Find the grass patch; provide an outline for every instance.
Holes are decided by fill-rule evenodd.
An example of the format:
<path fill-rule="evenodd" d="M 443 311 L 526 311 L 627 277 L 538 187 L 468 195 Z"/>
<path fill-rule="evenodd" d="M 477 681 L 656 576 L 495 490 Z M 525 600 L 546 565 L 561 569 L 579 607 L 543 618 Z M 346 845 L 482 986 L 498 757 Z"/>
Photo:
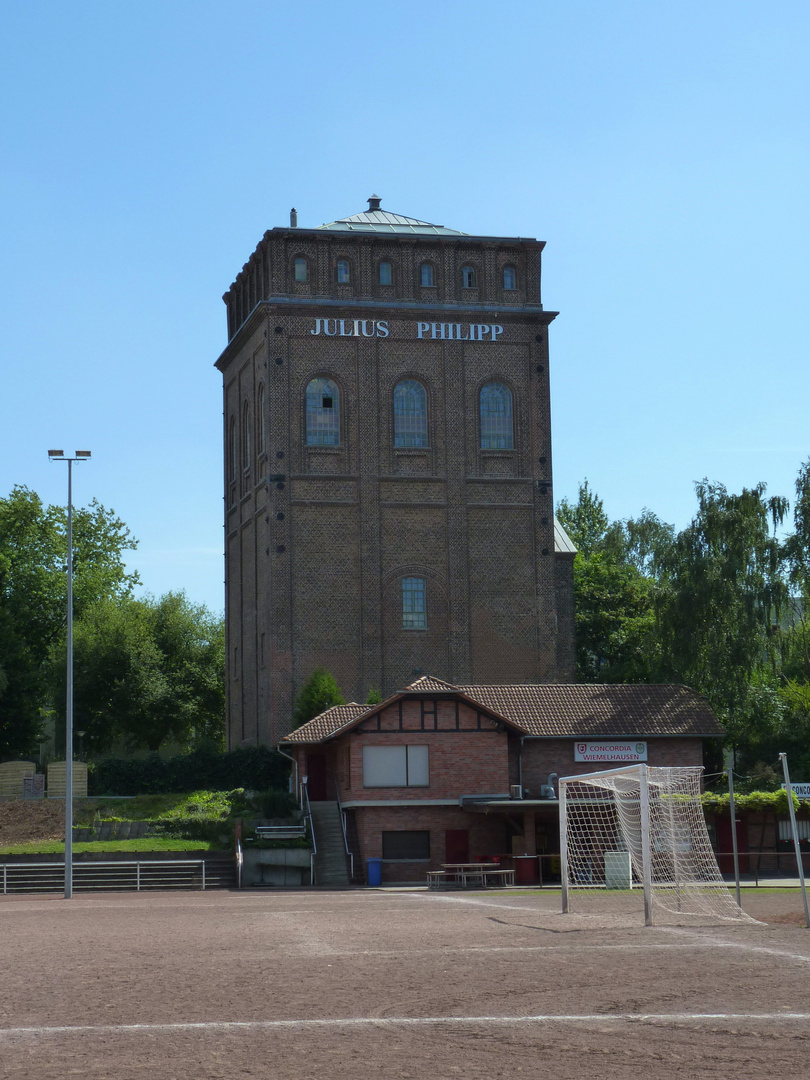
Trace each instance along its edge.
<path fill-rule="evenodd" d="M 73 844 L 74 853 L 87 852 L 144 852 L 167 851 L 202 851 L 223 850 L 222 844 L 201 840 L 170 839 L 153 836 L 139 839 L 79 842 Z M 27 843 L 0 847 L 0 856 L 11 854 L 64 854 L 64 841 L 35 841 Z"/>
<path fill-rule="evenodd" d="M 225 820 L 231 817 L 247 816 L 250 812 L 246 802 L 244 790 L 240 788 L 230 792 L 200 791 L 178 794 L 160 794 L 142 795 L 125 798 L 90 798 L 77 800 L 75 804 L 74 823 L 79 826 L 90 826 L 101 820 L 109 821 L 124 820 L 140 821 L 157 819 L 199 817 Z"/>

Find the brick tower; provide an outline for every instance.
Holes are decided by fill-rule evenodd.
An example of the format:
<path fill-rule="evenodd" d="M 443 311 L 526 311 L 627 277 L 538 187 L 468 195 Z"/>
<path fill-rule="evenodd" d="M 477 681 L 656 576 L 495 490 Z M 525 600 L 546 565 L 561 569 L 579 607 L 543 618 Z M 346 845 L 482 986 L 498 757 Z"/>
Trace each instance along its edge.
<path fill-rule="evenodd" d="M 572 548 L 553 516 L 547 328 L 557 313 L 543 310 L 540 292 L 542 242 L 530 239 L 474 236 L 383 210 L 376 195 L 366 211 L 317 228 L 299 228 L 293 211 L 290 227 L 268 230 L 226 295 L 229 343 L 216 363 L 224 378 L 226 593 L 229 745 L 274 744 L 289 730 L 295 696 L 317 666 L 330 669 L 348 700 L 364 701 L 372 686 L 386 696 L 425 672 L 457 685 L 572 681 L 574 670 Z"/>

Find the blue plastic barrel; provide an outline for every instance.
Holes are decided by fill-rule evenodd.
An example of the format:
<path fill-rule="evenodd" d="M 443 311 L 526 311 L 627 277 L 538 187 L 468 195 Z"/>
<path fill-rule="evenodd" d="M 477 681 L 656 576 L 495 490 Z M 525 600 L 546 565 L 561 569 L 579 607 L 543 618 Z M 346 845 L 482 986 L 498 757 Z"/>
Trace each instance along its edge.
<path fill-rule="evenodd" d="M 369 886 L 380 886 L 382 874 L 382 858 L 369 858 L 367 861 L 367 880 Z"/>

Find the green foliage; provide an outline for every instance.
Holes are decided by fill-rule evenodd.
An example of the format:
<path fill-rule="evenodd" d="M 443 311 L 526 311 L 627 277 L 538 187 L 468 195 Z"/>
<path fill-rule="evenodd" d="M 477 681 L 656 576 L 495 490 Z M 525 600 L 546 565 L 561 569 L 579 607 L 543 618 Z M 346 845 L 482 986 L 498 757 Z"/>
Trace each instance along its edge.
<path fill-rule="evenodd" d="M 218 839 L 213 842 L 202 840 L 195 841 L 159 836 L 152 836 L 144 838 L 121 840 L 74 842 L 73 847 L 74 853 L 127 852 L 175 851 L 179 852 L 190 851 L 223 850 L 223 843 Z M 0 847 L 0 854 L 64 854 L 64 842 L 54 841 L 34 841 L 27 843 Z"/>
<path fill-rule="evenodd" d="M 293 728 L 297 728 L 334 705 L 342 705 L 346 703 L 332 675 L 325 668 L 318 668 L 313 673 L 310 678 L 303 686 L 296 699 L 293 718 Z"/>
<path fill-rule="evenodd" d="M 88 774 L 90 794 L 139 795 L 153 793 L 194 792 L 203 789 L 225 791 L 240 787 L 259 791 L 271 788 L 281 789 L 286 786 L 290 765 L 288 759 L 266 747 L 246 747 L 219 754 L 206 749 L 164 760 L 154 754 L 144 760 L 111 759 L 91 764 Z"/>
<path fill-rule="evenodd" d="M 278 790 L 270 789 L 259 796 L 257 800 L 262 818 L 288 818 L 292 816 L 297 807 L 296 799 L 286 790 Z"/>
<path fill-rule="evenodd" d="M 7 498 L 0 498 L 0 653 L 4 678 L 0 682 L 0 757 L 30 754 L 40 739 L 41 710 L 49 704 L 48 658 L 55 647 L 64 640 L 66 621 L 66 511 L 61 507 L 45 506 L 35 493 L 18 485 Z M 89 606 L 100 600 L 128 597 L 139 578 L 126 572 L 122 553 L 138 546 L 126 527 L 115 514 L 94 501 L 86 508 L 73 510 L 74 584 L 74 616 L 79 619 Z"/>
<path fill-rule="evenodd" d="M 157 600 L 129 598 L 103 599 L 88 607 L 74 629 L 74 697 L 75 725 L 86 731 L 84 746 L 91 754 L 103 752 L 122 738 L 130 748 L 155 751 L 167 741 L 193 748 L 208 741 L 218 749 L 224 748 L 224 623 L 202 606 L 190 603 L 182 593 L 169 593 Z M 63 715 L 65 658 L 62 650 L 53 656 L 52 683 L 60 721 Z"/>
<path fill-rule="evenodd" d="M 787 797 L 787 792 L 783 790 L 777 791 L 755 791 L 745 794 L 735 794 L 735 812 L 750 812 L 754 813 L 771 812 L 780 816 L 785 816 L 789 813 Z M 711 810 L 719 814 L 730 813 L 730 797 L 728 792 L 723 793 L 707 792 L 701 798 L 704 809 Z M 803 803 L 793 793 L 793 804 L 796 811 L 802 808 L 810 810 L 810 805 Z"/>
<path fill-rule="evenodd" d="M 376 688 L 371 688 L 368 693 L 366 704 L 371 705 L 381 704 L 383 700 L 380 690 Z"/>

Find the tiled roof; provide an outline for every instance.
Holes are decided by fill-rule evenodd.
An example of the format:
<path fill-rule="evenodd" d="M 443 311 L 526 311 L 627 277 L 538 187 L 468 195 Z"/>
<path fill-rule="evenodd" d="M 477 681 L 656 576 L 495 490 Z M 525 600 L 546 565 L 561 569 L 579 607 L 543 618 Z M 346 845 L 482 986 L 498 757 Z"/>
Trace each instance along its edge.
<path fill-rule="evenodd" d="M 333 706 L 293 731 L 284 737 L 284 742 L 305 743 L 318 742 L 326 738 L 374 707 L 366 704 L 361 704 L 352 702 L 344 705 Z"/>
<path fill-rule="evenodd" d="M 401 697 L 456 692 L 512 724 L 529 736 L 567 738 L 610 738 L 622 736 L 684 736 L 701 737 L 722 735 L 723 731 L 706 700 L 688 688 L 680 685 L 568 684 L 471 685 L 455 686 L 430 676 L 424 676 L 380 705 L 350 704 L 331 708 L 285 737 L 284 743 L 318 743 L 351 726 L 365 714 L 375 712 Z"/>
<path fill-rule="evenodd" d="M 423 676 L 406 687 L 398 693 L 437 692 L 444 692 L 457 693 L 459 688 L 452 684 L 447 683 L 432 676 Z"/>
<path fill-rule="evenodd" d="M 528 735 L 551 737 L 611 737 L 624 735 L 675 736 L 721 736 L 723 732 L 706 699 L 683 685 L 578 684 L 472 685 L 458 687 L 461 692 L 503 717 L 519 725 Z"/>

